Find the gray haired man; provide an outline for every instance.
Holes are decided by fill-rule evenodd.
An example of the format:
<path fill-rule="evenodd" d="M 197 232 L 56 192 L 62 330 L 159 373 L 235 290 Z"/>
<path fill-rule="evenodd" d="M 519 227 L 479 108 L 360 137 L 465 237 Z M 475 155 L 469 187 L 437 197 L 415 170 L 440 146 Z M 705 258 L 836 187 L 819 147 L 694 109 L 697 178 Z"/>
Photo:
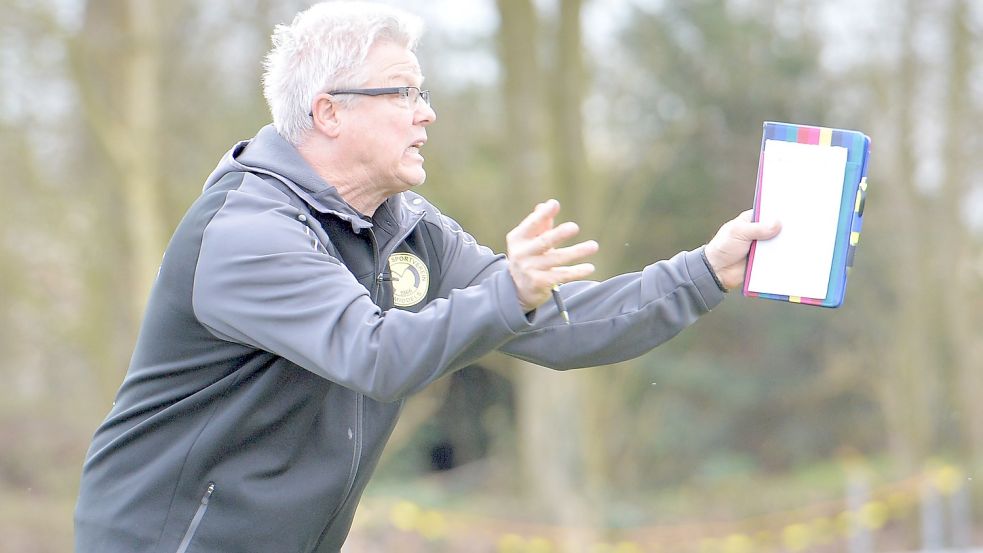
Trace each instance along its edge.
<path fill-rule="evenodd" d="M 575 223 L 554 224 L 560 204 L 544 200 L 507 237 L 507 256 L 493 254 L 413 190 L 425 180 L 422 152 L 429 127 L 436 119 L 414 50 L 422 29 L 418 18 L 379 4 L 335 3 L 315 5 L 275 31 L 263 84 L 274 122 L 227 152 L 174 233 L 164 257 L 129 368 L 111 412 L 95 434 L 84 464 L 76 516 L 76 549 L 80 552 L 337 552 L 346 539 L 359 498 L 398 418 L 403 400 L 431 382 L 496 350 L 557 369 L 607 364 L 638 356 L 678 333 L 724 298 L 724 291 L 741 283 L 750 241 L 776 235 L 778 227 L 749 222 L 746 214 L 724 225 L 708 245 L 603 282 L 583 281 L 595 268 L 584 260 L 598 250 L 593 240 L 561 247 L 579 231 Z M 549 297 L 555 284 L 575 322 L 566 325 Z"/>

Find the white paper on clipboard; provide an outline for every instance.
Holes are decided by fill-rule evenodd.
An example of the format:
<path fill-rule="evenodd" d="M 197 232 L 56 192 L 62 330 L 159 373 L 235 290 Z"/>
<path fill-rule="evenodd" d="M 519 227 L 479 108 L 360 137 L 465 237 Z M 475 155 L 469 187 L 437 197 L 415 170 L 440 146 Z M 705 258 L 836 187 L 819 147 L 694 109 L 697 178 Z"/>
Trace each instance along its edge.
<path fill-rule="evenodd" d="M 827 295 L 840 208 L 848 149 L 840 146 L 825 146 L 777 140 L 765 140 L 759 195 L 759 221 L 779 220 L 783 226 L 780 234 L 773 239 L 757 242 L 747 289 L 752 292 L 821 299 Z"/>

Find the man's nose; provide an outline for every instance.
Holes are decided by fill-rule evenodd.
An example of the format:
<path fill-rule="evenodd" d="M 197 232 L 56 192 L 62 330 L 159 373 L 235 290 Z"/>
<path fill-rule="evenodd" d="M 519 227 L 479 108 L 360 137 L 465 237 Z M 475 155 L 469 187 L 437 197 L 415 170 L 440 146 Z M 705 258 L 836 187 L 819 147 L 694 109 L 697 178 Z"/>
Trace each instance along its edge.
<path fill-rule="evenodd" d="M 415 118 L 414 123 L 425 126 L 431 124 L 436 120 L 437 116 L 435 111 L 431 105 L 419 99 L 415 108 Z"/>

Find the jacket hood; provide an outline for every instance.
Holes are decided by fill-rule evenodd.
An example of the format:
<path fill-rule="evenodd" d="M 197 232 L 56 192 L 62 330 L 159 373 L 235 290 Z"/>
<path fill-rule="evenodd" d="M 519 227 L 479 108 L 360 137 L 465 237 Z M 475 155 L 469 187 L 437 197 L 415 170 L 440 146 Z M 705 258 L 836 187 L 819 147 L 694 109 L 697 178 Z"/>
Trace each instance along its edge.
<path fill-rule="evenodd" d="M 248 172 L 271 176 L 280 180 L 316 211 L 333 214 L 351 223 L 356 229 L 371 227 L 371 223 L 341 197 L 336 188 L 321 178 L 292 145 L 277 133 L 272 124 L 263 127 L 254 138 L 238 142 L 224 155 L 217 166 L 206 180 L 203 189 L 208 189 L 228 173 L 237 172 Z M 388 209 L 394 214 L 400 214 L 403 201 L 401 194 L 387 199 L 379 209 Z"/>

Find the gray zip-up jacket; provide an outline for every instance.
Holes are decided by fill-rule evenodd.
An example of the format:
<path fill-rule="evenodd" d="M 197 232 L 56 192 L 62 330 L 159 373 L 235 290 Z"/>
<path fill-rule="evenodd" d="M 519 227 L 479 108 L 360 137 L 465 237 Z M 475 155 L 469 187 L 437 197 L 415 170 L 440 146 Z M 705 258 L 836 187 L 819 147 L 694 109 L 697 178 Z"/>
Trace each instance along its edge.
<path fill-rule="evenodd" d="M 400 413 L 402 400 L 443 375 L 467 365 L 494 349 L 546 366 L 561 369 L 605 364 L 636 357 L 670 338 L 721 301 L 723 296 L 698 249 L 603 282 L 576 282 L 560 287 L 574 324 L 565 326 L 551 301 L 530 314 L 522 313 L 504 256 L 490 252 L 420 196 L 409 192 L 390 197 L 370 220 L 359 215 L 268 125 L 254 139 L 237 144 L 223 159 L 176 230 L 166 251 L 128 371 L 110 414 L 97 431 L 85 460 L 75 517 L 76 551 L 90 553 L 337 552 L 345 540 L 360 496 Z"/>

